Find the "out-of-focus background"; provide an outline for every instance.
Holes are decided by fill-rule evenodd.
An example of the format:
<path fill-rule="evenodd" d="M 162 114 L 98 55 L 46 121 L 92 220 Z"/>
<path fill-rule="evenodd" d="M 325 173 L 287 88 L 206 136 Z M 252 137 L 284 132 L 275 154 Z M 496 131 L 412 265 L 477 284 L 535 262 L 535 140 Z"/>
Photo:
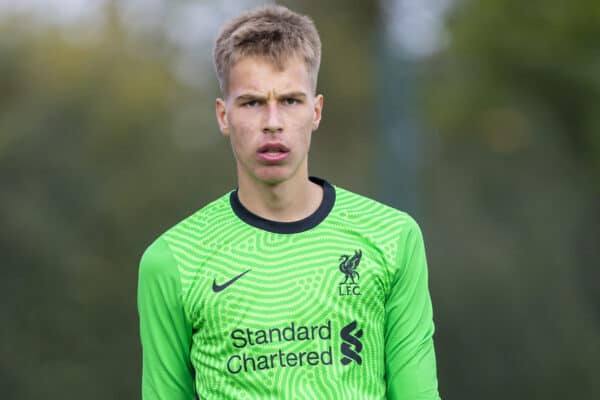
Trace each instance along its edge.
<path fill-rule="evenodd" d="M 325 98 L 324 120 L 313 141 L 311 173 L 412 213 L 422 226 L 428 250 L 431 294 L 434 302 L 440 390 L 445 399 L 600 399 L 600 13 L 598 0 L 435 0 L 325 1 L 307 0 L 281 2 L 313 17 L 321 33 L 324 51 L 319 87 Z M 254 0 L 0 0 L 0 319 L 0 391 L 2 399 L 137 399 L 140 391 L 140 352 L 136 306 L 137 264 L 142 251 L 160 232 L 235 186 L 234 163 L 228 144 L 218 132 L 213 109 L 218 92 L 211 59 L 212 43 L 223 20 L 263 2 Z"/>

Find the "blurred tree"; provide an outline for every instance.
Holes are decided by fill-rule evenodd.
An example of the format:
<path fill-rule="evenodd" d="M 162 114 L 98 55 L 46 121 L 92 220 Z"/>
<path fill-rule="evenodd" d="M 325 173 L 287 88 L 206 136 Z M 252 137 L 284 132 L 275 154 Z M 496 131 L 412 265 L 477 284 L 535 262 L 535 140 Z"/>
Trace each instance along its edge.
<path fill-rule="evenodd" d="M 563 2 L 556 0 L 524 4 L 515 0 L 460 1 L 449 19 L 448 48 L 423 66 L 421 78 L 427 80 L 422 93 L 431 133 L 430 160 L 425 174 L 427 185 L 427 224 L 432 235 L 433 293 L 437 294 L 439 358 L 444 392 L 449 398 L 526 399 L 598 398 L 600 390 L 597 361 L 600 357 L 600 301 L 597 240 L 600 235 L 599 189 L 600 175 L 600 114 L 596 111 L 600 100 L 600 23 L 600 8 L 595 1 Z"/>
<path fill-rule="evenodd" d="M 598 132 L 599 118 L 596 111 L 600 95 L 600 47 L 596 38 L 600 35 L 600 8 L 596 2 L 583 0 L 567 3 L 556 0 L 531 3 L 526 7 L 516 0 L 491 0 L 484 3 L 464 0 L 459 2 L 448 23 L 451 31 L 450 45 L 446 53 L 433 62 L 438 62 L 437 72 L 446 79 L 436 81 L 435 96 L 429 96 L 433 119 L 453 134 L 475 136 L 496 152 L 517 152 L 536 140 L 529 131 L 533 127 L 547 126 L 552 128 L 539 137 L 542 141 L 554 136 L 562 151 L 583 163 L 582 168 L 593 173 L 596 190 L 600 181 L 600 136 Z M 468 116 L 479 115 L 479 119 L 474 121 Z"/>

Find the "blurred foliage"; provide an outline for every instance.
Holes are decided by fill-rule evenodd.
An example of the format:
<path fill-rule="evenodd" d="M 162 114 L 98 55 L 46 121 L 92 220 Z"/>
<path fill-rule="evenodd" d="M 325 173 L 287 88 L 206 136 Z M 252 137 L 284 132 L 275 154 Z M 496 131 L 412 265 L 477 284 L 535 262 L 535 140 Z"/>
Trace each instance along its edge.
<path fill-rule="evenodd" d="M 420 221 L 426 237 L 437 328 L 436 339 L 441 393 L 447 399 L 532 399 L 597 398 L 600 392 L 597 361 L 600 357 L 600 274 L 595 267 L 599 254 L 600 115 L 595 111 L 600 103 L 600 8 L 594 1 L 518 3 L 514 0 L 459 1 L 448 19 L 448 44 L 445 50 L 415 65 L 425 132 L 421 167 Z M 138 260 L 144 248 L 164 229 L 235 186 L 234 164 L 228 144 L 219 134 L 214 116 L 215 78 L 191 87 L 178 80 L 174 60 L 176 53 L 159 31 L 143 38 L 133 37 L 111 1 L 106 26 L 97 40 L 78 41 L 75 33 L 40 25 L 26 17 L 0 19 L 0 146 L 1 212 L 0 250 L 4 256 L 1 288 L 0 387 L 5 399 L 76 399 L 84 392 L 87 399 L 139 398 L 140 357 L 135 299 Z M 396 78 L 377 76 L 376 41 L 380 39 L 380 12 L 376 1 L 289 1 L 283 3 L 313 16 L 321 34 L 324 50 L 319 89 L 325 96 L 324 121 L 313 137 L 311 173 L 375 198 L 373 163 L 382 152 L 376 147 L 378 83 Z"/>
<path fill-rule="evenodd" d="M 171 109 L 176 85 L 162 61 L 146 61 L 131 51 L 117 27 L 93 47 L 78 47 L 65 41 L 58 31 L 49 30 L 34 32 L 18 28 L 29 21 L 16 21 L 4 26 L 0 47 L 1 78 L 0 105 L 0 175 L 2 182 L 2 229 L 0 245 L 8 258 L 2 282 L 5 312 L 11 322 L 3 326 L 2 388 L 7 398 L 78 398 L 83 393 L 93 393 L 92 398 L 136 398 L 138 391 L 136 376 L 139 370 L 137 323 L 135 319 L 136 261 L 143 246 L 167 219 L 161 218 L 160 211 L 178 191 L 190 201 L 196 192 L 190 183 L 191 177 L 171 144 Z M 169 206 L 184 212 L 186 204 L 174 203 Z M 36 376 L 36 384 L 31 384 L 31 374 Z"/>
<path fill-rule="evenodd" d="M 514 153 L 527 149 L 531 143 L 547 140 L 555 141 L 565 153 L 585 164 L 583 168 L 593 173 L 596 190 L 600 190 L 600 121 L 597 110 L 600 99 L 600 45 L 597 39 L 600 35 L 600 5 L 594 1 L 563 2 L 558 0 L 529 2 L 527 7 L 515 0 L 477 1 L 464 0 L 459 2 L 449 20 L 450 42 L 448 50 L 437 58 L 437 71 L 440 76 L 430 98 L 432 119 L 449 134 L 476 136 L 495 152 Z"/>
<path fill-rule="evenodd" d="M 426 62 L 421 70 L 423 103 L 430 136 L 430 146 L 427 151 L 425 219 L 428 227 L 433 294 L 437 310 L 439 362 L 442 388 L 448 398 L 529 399 L 599 398 L 600 384 L 596 378 L 600 356 L 600 298 L 598 265 L 600 229 L 600 113 L 600 43 L 600 7 L 596 1 L 564 2 L 557 0 L 522 3 L 514 0 L 459 1 L 448 20 L 448 47 Z"/>

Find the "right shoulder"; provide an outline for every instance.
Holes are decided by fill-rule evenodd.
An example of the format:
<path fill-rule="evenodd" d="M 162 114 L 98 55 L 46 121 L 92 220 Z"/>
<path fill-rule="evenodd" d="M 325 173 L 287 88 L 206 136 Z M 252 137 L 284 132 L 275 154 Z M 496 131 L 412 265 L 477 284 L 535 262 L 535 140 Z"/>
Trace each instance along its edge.
<path fill-rule="evenodd" d="M 144 251 L 140 261 L 140 269 L 148 273 L 157 273 L 164 269 L 164 265 L 171 265 L 175 263 L 175 259 L 173 250 L 177 251 L 177 248 L 187 242 L 193 241 L 202 236 L 202 232 L 209 227 L 214 226 L 228 214 L 232 211 L 229 202 L 230 194 L 228 193 L 213 201 L 177 223 L 158 236 Z"/>
<path fill-rule="evenodd" d="M 175 263 L 170 249 L 167 243 L 161 235 L 149 246 L 145 250 L 140 261 L 140 274 L 151 276 L 163 274 L 173 268 L 165 268 L 170 265 L 174 267 Z"/>

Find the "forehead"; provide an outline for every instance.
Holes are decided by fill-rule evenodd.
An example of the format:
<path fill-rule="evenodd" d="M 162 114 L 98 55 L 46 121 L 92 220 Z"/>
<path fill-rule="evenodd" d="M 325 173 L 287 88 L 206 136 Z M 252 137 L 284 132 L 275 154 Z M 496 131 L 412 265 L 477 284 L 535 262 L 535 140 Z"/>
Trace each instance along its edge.
<path fill-rule="evenodd" d="M 305 62 L 298 57 L 292 57 L 280 67 L 263 57 L 253 57 L 245 57 L 236 62 L 230 70 L 228 84 L 228 91 L 229 95 L 235 97 L 245 93 L 267 94 L 273 92 L 277 93 L 286 92 L 301 92 L 310 93 L 312 85 L 309 72 Z"/>

